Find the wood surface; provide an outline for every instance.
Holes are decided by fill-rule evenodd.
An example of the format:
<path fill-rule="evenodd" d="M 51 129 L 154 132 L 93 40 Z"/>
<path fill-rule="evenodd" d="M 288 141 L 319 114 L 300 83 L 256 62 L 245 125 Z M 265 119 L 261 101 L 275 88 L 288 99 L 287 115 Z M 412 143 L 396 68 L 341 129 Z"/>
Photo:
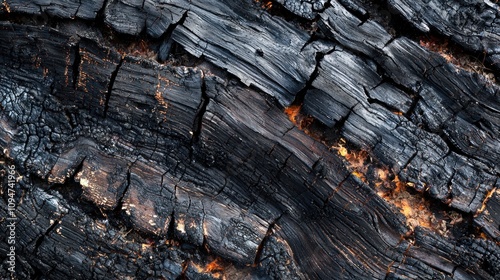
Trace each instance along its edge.
<path fill-rule="evenodd" d="M 63 0 L 5 0 L 0 11 L 0 141 L 3 183 L 0 204 L 0 274 L 3 278 L 30 279 L 500 279 L 500 86 L 500 6 L 492 1 L 439 1 L 291 0 L 263 1 L 111 0 L 89 1 Z M 16 166 L 16 273 L 12 276 L 7 269 L 8 202 L 6 169 L 11 164 Z M 470 59 L 461 64 L 455 62 L 463 57 Z M 446 42 L 441 49 L 436 47 L 439 41 Z"/>

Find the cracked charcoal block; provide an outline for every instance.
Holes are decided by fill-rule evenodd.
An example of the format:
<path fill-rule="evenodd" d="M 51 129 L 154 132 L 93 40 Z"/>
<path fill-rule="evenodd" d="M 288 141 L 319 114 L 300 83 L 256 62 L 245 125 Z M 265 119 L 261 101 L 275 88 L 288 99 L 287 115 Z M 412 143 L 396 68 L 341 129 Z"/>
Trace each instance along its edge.
<path fill-rule="evenodd" d="M 309 36 L 306 32 L 297 29 L 285 21 L 259 12 L 247 2 L 230 4 L 232 3 L 212 5 L 205 1 L 201 1 L 194 4 L 188 13 L 185 21 L 174 30 L 173 39 L 181 45 L 189 52 L 198 57 L 203 56 L 213 63 L 241 79 L 244 84 L 253 85 L 275 97 L 284 106 L 290 105 L 298 91 L 302 89 L 315 67 L 315 58 L 302 53 L 302 49 L 307 43 Z M 217 14 L 225 14 L 225 17 L 218 17 Z M 208 30 L 204 26 L 213 26 Z M 288 60 L 294 62 L 287 65 Z M 239 17 L 238 21 L 232 20 Z M 255 40 L 259 44 L 254 44 Z"/>
<path fill-rule="evenodd" d="M 474 220 L 475 224 L 481 227 L 484 231 L 498 242 L 500 239 L 500 198 L 499 183 L 497 180 L 496 188 L 492 190 L 493 191 L 487 195 L 492 196 L 485 202 L 483 202 L 482 211 Z"/>
<path fill-rule="evenodd" d="M 113 120 L 125 122 L 134 127 L 143 127 L 153 131 L 157 131 L 164 135 L 170 135 L 181 138 L 188 143 L 192 139 L 196 114 L 201 104 L 201 90 L 202 84 L 200 72 L 185 68 L 175 69 L 132 57 L 126 57 L 118 69 L 111 91 L 108 114 Z"/>
<path fill-rule="evenodd" d="M 137 35 L 142 32 L 145 27 L 146 21 L 146 14 L 142 10 L 144 1 L 140 0 L 132 1 L 113 0 L 108 2 L 105 11 L 105 19 L 106 23 L 110 24 L 113 28 L 119 32 L 128 34 L 133 35 Z"/>
<path fill-rule="evenodd" d="M 308 115 L 313 116 L 328 127 L 333 128 L 337 122 L 341 121 L 344 118 L 350 113 L 350 108 L 344 104 L 337 100 L 332 98 L 325 92 L 315 89 L 311 89 L 313 90 L 308 90 L 307 94 L 305 95 L 303 107 L 301 109 L 304 114 Z"/>
<path fill-rule="evenodd" d="M 465 238 L 455 242 L 451 242 L 423 228 L 416 228 L 416 238 L 415 243 L 420 246 L 412 248 L 408 251 L 409 255 L 417 256 L 420 260 L 425 255 L 429 256 L 436 254 L 436 258 L 427 258 L 426 263 L 434 267 L 446 265 L 450 269 L 456 270 L 458 266 L 475 267 L 482 266 L 491 272 L 490 276 L 483 271 L 479 272 L 476 279 L 492 279 L 491 275 L 498 275 L 499 269 L 493 264 L 497 264 L 500 258 L 500 251 L 498 247 L 494 242 L 487 240 L 481 240 L 469 238 Z M 466 272 L 459 268 L 459 273 L 466 277 L 472 276 L 465 276 Z"/>
<path fill-rule="evenodd" d="M 81 171 L 75 175 L 75 180 L 80 183 L 83 192 L 82 197 L 92 202 L 100 208 L 104 210 L 110 210 L 116 208 L 122 195 L 127 183 L 127 170 L 125 161 L 121 161 L 114 157 L 108 157 L 101 155 L 95 150 L 88 150 L 89 156 L 86 157 L 82 164 Z"/>
<path fill-rule="evenodd" d="M 389 83 L 383 83 L 378 85 L 374 88 L 368 90 L 369 98 L 376 100 L 379 102 L 384 103 L 398 110 L 403 113 L 407 113 L 410 109 L 413 102 L 412 98 L 408 94 L 401 90 L 400 90 Z"/>
<path fill-rule="evenodd" d="M 392 36 L 381 26 L 377 23 L 371 20 L 363 22 L 349 12 L 340 4 L 335 1 L 331 2 L 332 7 L 330 7 L 320 14 L 321 17 L 318 25 L 323 32 L 328 36 L 344 45 L 352 49 L 363 53 L 372 57 L 379 55 L 381 49 L 390 41 Z"/>
<path fill-rule="evenodd" d="M 434 53 L 433 54 L 409 39 L 403 37 L 394 40 L 384 47 L 383 51 L 386 55 L 381 57 L 379 60 L 384 68 L 388 73 L 397 83 L 412 89 L 416 91 L 420 83 L 427 75 L 431 76 L 434 70 L 440 67 L 446 67 L 448 64 L 444 58 Z M 400 73 L 403 72 L 407 75 L 398 75 L 395 73 Z"/>
<path fill-rule="evenodd" d="M 138 35 L 144 30 L 150 35 L 157 38 L 163 35 L 171 25 L 178 23 L 190 5 L 188 1 L 182 0 L 173 1 L 143 0 L 133 1 L 135 0 L 112 0 L 107 3 L 105 10 L 105 22 L 118 32 L 133 35 Z"/>
<path fill-rule="evenodd" d="M 304 102 L 304 112 L 312 116 L 321 121 L 329 127 L 333 127 L 337 122 L 346 117 L 354 106 L 360 102 L 366 102 L 367 97 L 365 91 L 374 87 L 381 82 L 381 78 L 376 72 L 373 66 L 368 64 L 356 56 L 345 51 L 336 51 L 327 55 L 320 61 L 318 77 L 313 81 L 312 86 L 318 90 L 311 90 L 306 94 Z"/>
<path fill-rule="evenodd" d="M 372 106 L 368 108 L 358 105 L 348 117 L 342 129 L 342 135 L 348 140 L 366 149 L 372 150 L 373 154 L 379 159 L 390 164 L 406 181 L 415 182 L 415 187 L 420 190 L 427 189 L 432 196 L 448 203 L 451 198 L 451 206 L 466 212 L 474 212 L 478 210 L 495 180 L 495 175 L 484 171 L 486 166 L 476 161 L 450 152 L 445 142 L 440 138 L 419 129 L 407 121 L 403 125 L 399 125 L 401 118 L 382 108 Z"/>
<path fill-rule="evenodd" d="M 463 211 L 474 212 L 478 210 L 491 187 L 495 177 L 483 164 L 456 154 L 450 150 L 449 143 L 439 136 L 419 128 L 402 116 L 398 116 L 378 104 L 370 104 L 371 93 L 381 80 L 373 67 L 347 52 L 335 51 L 323 58 L 320 64 L 318 77 L 313 81 L 312 86 L 319 89 L 304 98 L 304 113 L 309 114 L 331 127 L 346 117 L 345 124 L 341 129 L 341 133 L 346 139 L 362 148 L 370 150 L 381 160 L 393 168 L 406 180 L 416 183 L 416 188 L 422 190 L 426 188 L 433 197 L 446 201 L 451 198 L 451 205 Z M 421 91 L 422 103 L 435 96 L 427 95 L 426 91 Z M 496 149 L 491 147 L 490 158 L 494 158 Z M 448 97 L 448 104 L 453 104 L 452 98 Z M 463 122 L 463 126 L 470 127 L 470 123 Z M 384 99 L 381 103 L 386 104 L 388 99 Z M 409 106 L 410 100 L 406 100 L 406 105 Z M 475 131 L 469 135 L 478 135 Z M 439 114 L 437 113 L 427 115 L 434 116 Z M 464 132 L 465 127 L 458 130 Z M 488 146 L 481 147 L 484 151 Z M 472 183 L 470 178 L 476 178 Z M 449 183 L 453 183 L 450 190 Z M 463 173 L 463 176 L 454 176 Z"/>
<path fill-rule="evenodd" d="M 117 69 L 120 62 L 120 55 L 116 52 L 95 44 L 93 41 L 83 38 L 77 44 L 78 51 L 73 67 L 73 81 L 75 90 L 74 94 L 76 99 L 81 99 L 77 107 L 82 107 L 97 111 L 101 115 L 106 114 L 106 109 L 111 81 L 113 74 Z M 61 100 L 67 99 L 66 92 L 62 91 L 58 96 Z"/>
<path fill-rule="evenodd" d="M 53 74 L 57 78 L 51 81 L 45 78 L 46 83 L 51 83 L 53 94 L 63 102 L 71 97 L 71 105 L 76 105 L 81 108 L 87 108 L 95 111 L 102 115 L 106 106 L 108 88 L 111 77 L 119 62 L 119 56 L 116 52 L 104 48 L 93 41 L 85 38 L 77 39 L 64 33 L 53 30 L 46 30 L 43 35 L 38 36 L 35 42 L 33 33 L 40 32 L 37 29 L 19 25 L 3 24 L 2 28 L 7 32 L 5 38 L 11 38 L 12 45 L 9 50 L 5 49 L 6 53 L 13 53 L 13 57 L 4 57 L 6 64 L 23 65 L 27 64 L 34 72 L 43 73 L 44 77 Z M 40 49 L 43 55 L 29 57 L 29 54 Z M 6 42 L 5 48 L 9 46 Z"/>
<path fill-rule="evenodd" d="M 419 88 L 418 93 L 422 98 L 418 105 L 422 113 L 422 121 L 429 127 L 430 131 L 435 133 L 442 130 L 446 133 L 453 145 L 459 147 L 460 153 L 476 158 L 498 171 L 498 167 L 495 163 L 499 160 L 499 149 L 498 130 L 490 130 L 498 125 L 499 104 L 498 94 L 499 90 L 498 86 L 490 85 L 475 75 L 462 71 L 457 71 L 452 65 L 448 64 L 440 57 L 435 54 L 431 54 L 407 39 L 397 39 L 386 47 L 390 59 L 383 58 L 383 65 L 394 80 L 399 81 L 404 85 L 411 88 Z M 473 125 L 481 119 L 489 120 L 488 127 Z M 477 134 L 481 135 L 479 140 L 469 139 L 469 137 L 474 138 Z M 428 57 L 431 55 L 430 59 L 424 60 L 416 58 L 423 57 Z M 403 76 L 397 74 L 402 71 L 409 74 Z M 439 108 L 435 104 L 440 104 Z"/>
<path fill-rule="evenodd" d="M 178 279 L 361 279 L 491 279 L 500 273 L 498 238 L 498 136 L 500 123 L 497 86 L 457 68 L 405 37 L 394 39 L 375 21 L 378 16 L 366 1 L 282 1 L 285 7 L 300 17 L 317 17 L 320 29 L 313 36 L 287 20 L 296 21 L 293 15 L 272 15 L 251 1 L 147 1 L 114 0 L 88 3 L 53 1 L 2 4 L 4 13 L 12 10 L 6 20 L 15 20 L 20 13 L 31 14 L 49 13 L 51 26 L 29 26 L 27 20 L 0 23 L 0 160 L 15 164 L 21 178 L 18 188 L 18 278 L 75 279 Z M 301 111 L 324 124 L 320 129 L 345 139 L 347 144 L 367 150 L 373 160 L 393 170 L 401 182 L 412 182 L 417 191 L 428 193 L 433 215 L 452 210 L 461 212 L 464 234 L 439 235 L 430 229 L 408 227 L 409 219 L 374 190 L 371 183 L 359 178 L 326 140 L 298 129 L 283 111 L 283 106 L 302 103 Z M 166 65 L 126 52 L 123 41 L 172 42 L 175 51 L 170 55 L 180 66 Z M 199 57 L 194 67 L 182 66 L 184 59 L 175 60 L 180 47 Z M 118 32 L 132 36 L 109 38 L 100 34 L 102 21 Z M 5 190 L 1 190 L 0 215 L 6 216 Z M 5 259 L 1 259 L 0 276 L 8 277 Z M 99 10 L 103 14 L 95 21 L 64 20 L 72 18 L 92 19 Z M 0 240 L 8 234 L 4 220 L 0 222 Z M 0 256 L 9 250 L 6 243 L 0 241 Z"/>
<path fill-rule="evenodd" d="M 128 171 L 127 185 L 123 190 L 123 196 L 121 210 L 125 211 L 131 222 L 137 228 L 143 231 L 157 235 L 166 235 L 169 229 L 170 223 L 172 222 L 171 218 L 174 207 L 174 202 L 175 197 L 174 190 L 175 185 L 173 181 L 164 176 L 165 171 L 145 164 L 141 162 L 134 162 Z"/>
<path fill-rule="evenodd" d="M 202 246 L 205 237 L 203 228 L 204 218 L 205 215 L 203 210 L 204 208 L 202 200 L 191 200 L 190 194 L 181 188 L 177 188 L 175 195 L 176 200 L 175 202 L 174 223 L 175 221 L 174 228 L 175 236 L 191 244 L 198 246 Z"/>
<path fill-rule="evenodd" d="M 53 29 L 40 29 L 40 27 L 23 26 L 6 22 L 0 22 L 0 28 L 5 36 L 0 37 L 1 42 L 2 53 L 7 54 L 1 57 L 1 64 L 10 65 L 15 69 L 28 69 L 32 72 L 45 77 L 50 74 L 58 78 L 53 81 L 47 81 L 47 83 L 53 82 L 61 88 L 66 87 L 73 83 L 74 67 L 76 60 L 76 55 L 72 47 L 75 43 L 69 35 L 57 31 Z"/>
<path fill-rule="evenodd" d="M 462 71 L 458 71 L 441 57 L 429 52 L 407 39 L 396 39 L 378 52 L 382 51 L 387 55 L 374 57 L 375 59 L 394 81 L 413 90 L 415 95 L 420 97 L 411 116 L 411 121 L 422 123 L 429 128 L 429 132 L 438 134 L 442 130 L 445 134 L 446 145 L 455 153 L 472 157 L 492 168 L 496 168 L 499 147 L 497 131 L 490 130 L 497 125 L 498 98 L 496 86 L 488 86 L 478 77 Z M 465 211 L 476 211 L 485 194 L 491 187 L 494 176 L 490 170 L 485 173 L 485 184 L 480 187 L 481 198 L 477 200 L 475 187 L 468 182 L 470 176 L 449 192 L 446 185 L 452 178 L 456 166 L 463 166 L 469 159 L 454 156 L 446 160 L 445 169 L 423 165 L 411 143 L 408 148 L 398 148 L 398 141 L 390 140 L 389 132 L 372 134 L 379 129 L 377 125 L 366 130 L 366 121 L 347 121 L 344 130 L 348 139 L 363 147 L 376 147 L 380 150 L 377 154 L 391 163 L 396 170 L 407 165 L 410 171 L 401 173 L 408 179 L 414 181 L 427 180 L 432 195 L 441 199 L 451 196 L 457 199 L 453 205 Z M 321 111 L 322 116 L 318 120 L 331 120 L 338 110 L 329 109 L 324 105 L 331 104 L 330 97 L 324 95 L 323 99 L 316 98 L 316 108 L 312 110 L 308 107 L 308 98 L 306 97 L 305 112 Z M 486 169 L 480 162 L 472 161 L 473 169 L 480 173 Z M 338 96 L 335 102 L 352 100 L 352 96 L 346 97 Z M 320 86 L 314 80 L 312 85 L 320 89 L 332 87 L 330 86 Z M 393 152 L 402 153 L 397 161 L 391 156 Z M 372 115 L 363 117 L 373 123 L 377 119 Z M 442 178 L 437 178 L 437 174 L 447 174 Z M 407 161 L 415 156 L 413 164 Z M 471 124 L 479 122 L 483 120 L 480 126 Z M 448 148 L 438 154 L 448 153 Z M 321 72 L 316 80 L 322 80 Z M 352 105 L 355 101 L 350 101 L 347 105 Z M 450 76 L 458 77 L 451 80 Z M 384 145 L 378 145 L 381 140 Z M 453 163 L 457 158 L 459 163 Z M 392 147 L 388 151 L 385 147 Z M 412 166 L 419 166 L 414 170 Z M 476 173 L 469 168 L 469 172 Z M 366 55 L 371 53 L 365 50 Z M 406 131 L 404 137 L 408 137 Z"/>
<path fill-rule="evenodd" d="M 146 14 L 146 23 L 147 33 L 153 37 L 158 38 L 166 33 L 172 25 L 178 24 L 182 19 L 186 12 L 187 8 L 187 1 L 174 1 L 175 5 L 171 5 L 169 2 L 149 0 L 144 0 L 144 10 Z"/>
<path fill-rule="evenodd" d="M 375 66 L 372 62 L 366 62 L 358 57 L 346 51 L 336 51 L 324 57 L 320 64 L 319 75 L 313 82 L 313 87 L 327 91 L 332 95 L 339 93 L 350 97 L 339 99 L 343 101 L 345 106 L 351 108 L 355 105 L 367 99 L 365 91 L 374 87 L 380 83 L 381 77 L 377 74 Z"/>
<path fill-rule="evenodd" d="M 249 215 L 234 206 L 205 200 L 202 202 L 204 207 L 203 230 L 211 249 L 221 256 L 230 259 L 239 264 L 249 265 L 253 263 L 256 256 L 257 250 L 259 245 L 266 233 L 268 225 L 264 221 L 253 215 Z"/>
<path fill-rule="evenodd" d="M 498 35 L 500 31 L 500 25 L 497 19 L 500 15 L 498 8 L 498 4 L 488 1 L 448 1 L 444 2 L 431 0 L 408 1 L 404 0 L 389 0 L 388 5 L 396 11 L 417 28 L 424 32 L 428 32 L 433 29 L 446 36 L 451 37 L 451 39 L 467 49 L 479 52 L 484 52 L 489 55 L 497 55 L 500 51 L 500 39 Z M 498 65 L 494 65 L 498 70 Z"/>

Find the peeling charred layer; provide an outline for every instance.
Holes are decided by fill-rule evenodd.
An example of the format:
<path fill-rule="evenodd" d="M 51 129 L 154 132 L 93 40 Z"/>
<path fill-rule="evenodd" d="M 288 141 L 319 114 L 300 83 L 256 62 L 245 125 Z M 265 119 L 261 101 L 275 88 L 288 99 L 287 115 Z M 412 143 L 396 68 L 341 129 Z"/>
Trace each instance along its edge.
<path fill-rule="evenodd" d="M 263 276 L 276 279 L 444 277 L 496 277 L 498 268 L 498 226 L 498 172 L 471 158 L 495 163 L 498 120 L 494 86 L 481 83 L 473 76 L 455 72 L 442 61 L 409 40 L 389 36 L 360 10 L 354 17 L 348 4 L 331 1 L 316 10 L 324 35 L 312 36 L 294 24 L 295 16 L 272 17 L 252 3 L 235 4 L 220 3 L 210 6 L 208 2 L 161 4 L 166 14 L 157 15 L 151 1 L 127 5 L 120 1 L 107 1 L 96 15 L 119 31 L 134 34 L 109 41 L 95 35 L 79 38 L 77 51 L 69 33 L 73 23 L 66 23 L 64 31 L 49 28 L 3 23 L 0 63 L 1 126 L 0 142 L 26 177 L 20 186 L 27 192 L 20 204 L 22 243 L 37 244 L 36 249 L 23 245 L 19 255 L 24 261 L 18 276 L 58 279 L 79 276 L 83 279 L 116 277 L 211 278 L 237 279 Z M 426 191 L 423 196 L 408 187 L 408 195 L 430 205 L 430 213 L 458 212 L 456 232 L 444 235 L 436 225 L 424 230 L 392 205 L 399 182 Z M 154 50 L 160 41 L 171 40 L 199 58 L 195 68 L 156 63 Z M 489 133 L 487 145 L 457 153 L 429 131 L 445 131 L 450 143 L 468 143 L 453 131 L 464 131 L 473 136 L 472 126 L 478 134 Z M 356 162 L 367 174 L 353 170 L 353 163 L 342 160 L 340 137 L 347 139 L 344 147 L 361 147 L 371 151 L 373 162 Z M 386 195 L 378 196 L 379 169 L 387 170 Z M 211 69 L 210 62 L 226 69 L 249 86 Z M 452 112 L 446 125 L 430 117 L 441 116 L 440 105 Z M 236 36 L 220 35 L 232 29 L 252 38 L 250 43 Z M 289 52 L 301 58 L 293 67 L 287 66 Z M 261 46 L 252 43 L 263 34 L 272 38 Z M 279 107 L 291 105 L 293 114 L 288 118 Z M 401 50 L 407 50 L 417 63 L 405 60 Z M 214 26 L 213 34 L 200 30 L 200 26 Z M 86 9 L 80 2 L 73 15 L 81 14 Z M 124 47 L 123 40 L 132 40 L 136 48 Z M 291 34 L 293 43 L 286 43 L 283 34 Z M 306 1 L 287 1 L 300 8 Z M 6 212 L 6 200 L 0 200 L 1 212 Z M 126 15 L 130 22 L 119 21 L 120 12 Z M 247 45 L 251 48 L 249 53 L 237 52 Z M 491 116 L 487 126 L 478 122 Z M 332 17 L 334 8 L 343 15 Z M 470 117 L 477 112 L 483 119 Z"/>

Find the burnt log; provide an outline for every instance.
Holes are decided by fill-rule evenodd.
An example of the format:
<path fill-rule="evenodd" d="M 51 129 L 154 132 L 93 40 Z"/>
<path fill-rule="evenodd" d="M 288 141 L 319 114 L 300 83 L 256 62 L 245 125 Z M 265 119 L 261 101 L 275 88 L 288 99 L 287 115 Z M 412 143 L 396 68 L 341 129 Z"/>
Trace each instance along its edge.
<path fill-rule="evenodd" d="M 84 2 L 71 0 L 27 1 L 7 0 L 0 11 L 0 133 L 2 189 L 0 204 L 0 275 L 5 278 L 30 279 L 498 279 L 500 272 L 500 166 L 500 86 L 483 72 L 473 72 L 420 42 L 419 36 L 451 37 L 463 55 L 486 58 L 497 80 L 500 76 L 495 64 L 498 5 L 486 0 L 466 5 L 452 1 L 445 6 L 437 1 L 388 1 L 375 6 L 359 0 L 327 1 L 133 1 L 117 0 Z M 11 231 L 8 225 L 15 219 L 15 269 L 11 270 Z M 389 22 L 382 18 L 387 8 L 395 15 Z M 457 14 L 466 15 L 468 20 L 456 21 Z"/>

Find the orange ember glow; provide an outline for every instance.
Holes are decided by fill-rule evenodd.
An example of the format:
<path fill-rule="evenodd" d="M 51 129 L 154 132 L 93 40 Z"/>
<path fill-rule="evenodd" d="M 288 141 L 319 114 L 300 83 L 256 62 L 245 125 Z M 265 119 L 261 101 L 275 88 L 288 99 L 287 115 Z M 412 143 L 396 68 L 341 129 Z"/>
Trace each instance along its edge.
<path fill-rule="evenodd" d="M 7 1 L 3 1 L 3 4 L 7 12 L 10 13 L 11 12 L 9 4 L 8 5 Z"/>
<path fill-rule="evenodd" d="M 337 150 L 339 155 L 345 158 L 349 163 L 349 168 L 360 173 L 366 173 L 367 169 L 367 161 L 369 158 L 368 152 L 362 150 L 358 151 L 350 151 L 345 147 L 346 143 L 345 139 L 341 139 L 338 145 L 331 147 Z"/>
<path fill-rule="evenodd" d="M 221 259 L 217 258 L 208 264 L 206 266 L 204 270 L 206 272 L 212 273 L 213 274 L 218 272 L 222 272 L 224 269 L 224 268 L 220 262 L 220 260 Z"/>
<path fill-rule="evenodd" d="M 481 208 L 477 211 L 476 215 L 477 215 L 483 212 L 486 208 L 486 206 L 488 201 L 493 195 L 496 191 L 496 188 L 493 188 L 492 190 L 488 192 L 482 204 Z"/>
<path fill-rule="evenodd" d="M 337 150 L 338 154 L 348 161 L 348 168 L 354 176 L 358 178 L 363 182 L 374 187 L 378 195 L 399 209 L 402 214 L 406 217 L 408 226 L 413 229 L 417 226 L 436 229 L 437 231 L 441 232 L 431 221 L 434 216 L 430 209 L 430 203 L 424 199 L 421 195 L 417 194 L 412 195 L 408 192 L 408 188 L 415 185 L 410 182 L 404 182 L 400 180 L 399 176 L 395 174 L 388 168 L 384 166 L 376 166 L 367 151 L 361 150 L 356 150 L 350 151 L 346 146 L 346 140 L 340 139 L 339 143 L 331 148 Z M 370 176 L 369 170 L 373 170 Z"/>
<path fill-rule="evenodd" d="M 296 126 L 308 134 L 310 134 L 310 132 L 308 128 L 312 123 L 313 122 L 313 118 L 312 117 L 303 115 L 300 113 L 302 105 L 292 105 L 290 106 L 285 108 L 284 112 L 288 115 L 289 120 Z"/>
<path fill-rule="evenodd" d="M 288 116 L 291 122 L 292 121 L 296 126 L 297 124 L 296 120 L 301 108 L 301 105 L 291 105 L 290 107 L 286 107 L 285 110 L 285 112 Z"/>
<path fill-rule="evenodd" d="M 352 175 L 353 175 L 357 177 L 365 183 L 367 182 L 367 181 L 364 174 L 360 172 L 356 171 L 352 171 Z"/>
<path fill-rule="evenodd" d="M 272 1 L 268 0 L 253 0 L 257 3 L 261 3 L 261 8 L 268 10 L 270 10 L 271 9 L 273 5 Z"/>
<path fill-rule="evenodd" d="M 438 53 L 444 58 L 445 58 L 447 62 L 452 63 L 457 62 L 456 58 L 451 54 L 448 44 L 449 42 L 446 40 L 442 40 L 438 38 L 434 37 L 429 37 L 431 38 L 421 38 L 419 42 L 421 46 Z"/>
<path fill-rule="evenodd" d="M 402 200 L 400 204 L 401 212 L 407 217 L 408 217 L 412 216 L 413 212 L 411 207 L 408 201 L 406 200 Z"/>

